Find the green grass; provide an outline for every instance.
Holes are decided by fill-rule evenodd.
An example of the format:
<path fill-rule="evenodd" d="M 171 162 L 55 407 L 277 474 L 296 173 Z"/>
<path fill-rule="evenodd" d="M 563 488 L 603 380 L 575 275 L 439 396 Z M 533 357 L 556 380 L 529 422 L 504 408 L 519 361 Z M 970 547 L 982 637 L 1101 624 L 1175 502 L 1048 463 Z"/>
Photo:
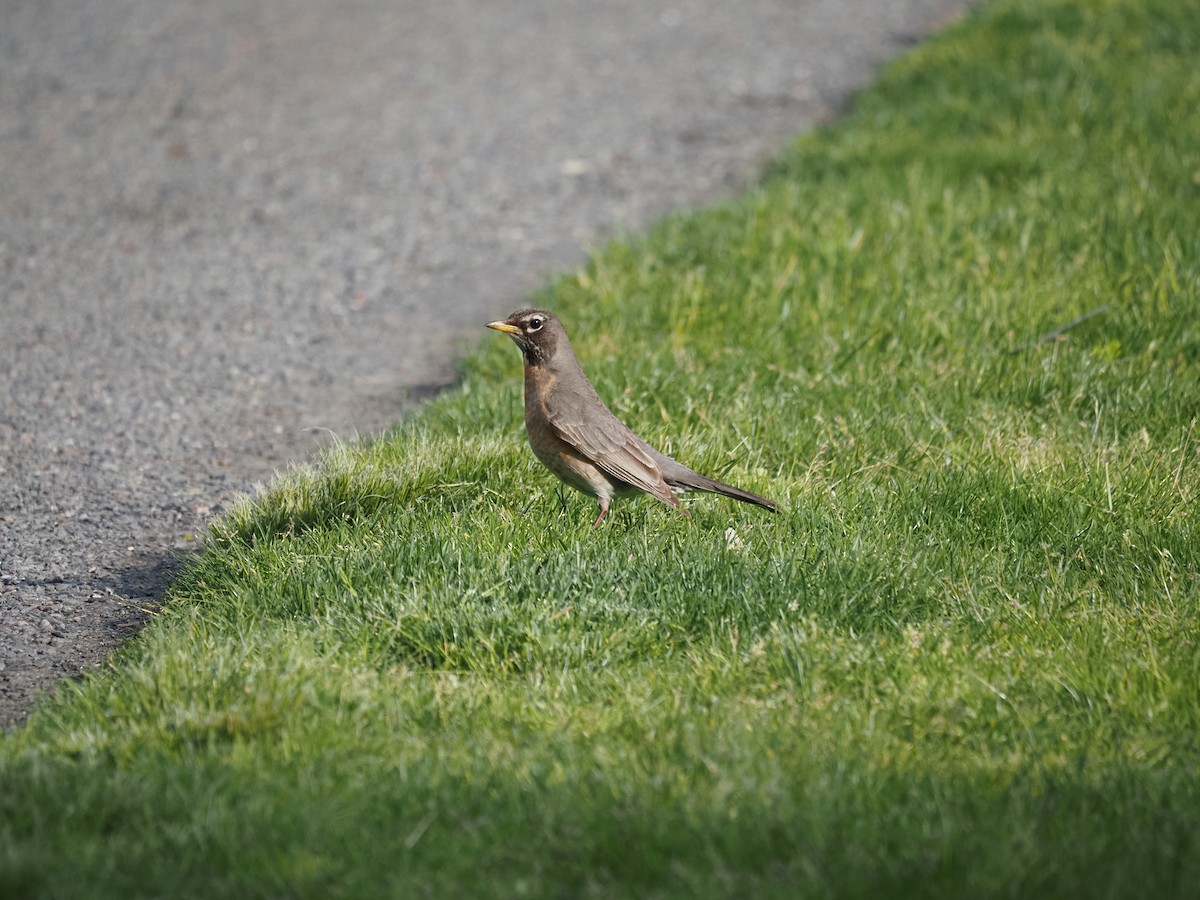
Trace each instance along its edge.
<path fill-rule="evenodd" d="M 618 500 L 606 526 L 591 533 L 592 501 L 563 493 L 523 443 L 518 354 L 507 339 L 484 333 L 461 386 L 387 436 L 293 471 L 222 520 L 151 626 L 102 673 L 70 686 L 0 744 L 0 894 L 6 897 L 260 896 L 921 897 L 1195 897 L 1200 865 L 1200 4 L 1183 0 L 997 1 L 891 67 L 845 121 L 800 141 L 757 192 L 732 204 L 663 222 L 643 239 L 614 245 L 534 299 L 561 313 L 599 391 L 643 436 L 697 468 L 782 501 L 779 517 L 709 495 L 689 500 L 691 520 L 649 499 Z M 1052 341 L 1039 338 L 1103 306 Z"/>

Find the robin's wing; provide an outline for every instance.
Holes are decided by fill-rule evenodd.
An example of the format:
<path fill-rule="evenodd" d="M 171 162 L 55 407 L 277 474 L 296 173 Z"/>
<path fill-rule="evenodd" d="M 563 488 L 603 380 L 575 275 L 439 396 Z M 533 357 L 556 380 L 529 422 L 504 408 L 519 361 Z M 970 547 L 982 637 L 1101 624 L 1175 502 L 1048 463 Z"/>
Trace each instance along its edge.
<path fill-rule="evenodd" d="M 558 391 L 544 405 L 549 423 L 560 437 L 607 474 L 672 505 L 679 505 L 675 493 L 664 480 L 661 469 L 649 451 L 649 447 L 607 409 L 599 397 L 589 392 L 566 392 Z"/>

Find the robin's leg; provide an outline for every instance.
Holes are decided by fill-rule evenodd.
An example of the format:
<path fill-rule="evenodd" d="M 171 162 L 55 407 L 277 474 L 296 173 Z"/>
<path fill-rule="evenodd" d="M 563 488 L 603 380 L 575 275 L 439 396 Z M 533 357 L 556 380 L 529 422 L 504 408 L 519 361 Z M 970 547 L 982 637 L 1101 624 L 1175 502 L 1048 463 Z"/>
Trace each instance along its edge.
<path fill-rule="evenodd" d="M 597 528 L 601 523 L 605 517 L 611 503 L 611 497 L 601 495 L 598 497 L 599 507 L 599 513 L 592 525 L 593 529 Z"/>

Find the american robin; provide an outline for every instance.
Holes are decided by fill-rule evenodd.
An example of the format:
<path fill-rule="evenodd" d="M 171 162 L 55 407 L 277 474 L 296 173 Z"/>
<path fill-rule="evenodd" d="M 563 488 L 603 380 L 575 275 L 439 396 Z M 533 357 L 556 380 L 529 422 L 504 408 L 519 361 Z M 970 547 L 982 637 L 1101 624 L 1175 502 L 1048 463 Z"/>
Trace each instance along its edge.
<path fill-rule="evenodd" d="M 487 322 L 487 327 L 509 334 L 523 352 L 525 379 L 525 424 L 530 445 L 540 461 L 565 483 L 598 499 L 599 513 L 592 525 L 593 529 L 603 521 L 614 496 L 644 492 L 679 509 L 678 493 L 691 489 L 714 492 L 776 512 L 775 502 L 702 475 L 649 446 L 616 417 L 603 402 L 579 366 L 561 321 L 549 311 L 533 308 L 515 311 L 504 321 Z"/>

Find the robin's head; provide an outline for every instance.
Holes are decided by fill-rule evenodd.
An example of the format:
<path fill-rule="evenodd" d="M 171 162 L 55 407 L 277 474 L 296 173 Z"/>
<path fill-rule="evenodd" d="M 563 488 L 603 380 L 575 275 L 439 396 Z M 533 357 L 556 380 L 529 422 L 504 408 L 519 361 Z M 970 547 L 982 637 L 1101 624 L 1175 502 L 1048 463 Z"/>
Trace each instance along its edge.
<path fill-rule="evenodd" d="M 523 352 L 526 361 L 532 364 L 545 363 L 552 358 L 557 348 L 568 344 L 565 331 L 559 319 L 552 313 L 544 309 L 528 308 L 512 313 L 506 320 L 487 323 L 487 327 L 503 332 L 511 336 Z"/>

